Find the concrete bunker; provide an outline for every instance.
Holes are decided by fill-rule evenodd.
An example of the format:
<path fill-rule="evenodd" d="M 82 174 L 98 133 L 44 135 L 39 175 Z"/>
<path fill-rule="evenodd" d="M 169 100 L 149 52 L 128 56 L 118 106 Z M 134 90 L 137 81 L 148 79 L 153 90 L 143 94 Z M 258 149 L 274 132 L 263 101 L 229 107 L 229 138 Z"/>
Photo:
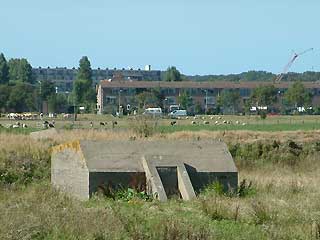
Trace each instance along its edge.
<path fill-rule="evenodd" d="M 107 191 L 121 187 L 125 188 L 129 187 L 141 190 L 146 190 L 161 201 L 164 201 L 173 194 L 179 194 L 183 199 L 188 200 L 193 198 L 205 187 L 209 184 L 216 181 L 220 182 L 226 189 L 236 189 L 238 184 L 238 174 L 237 169 L 225 143 L 214 140 L 171 140 L 143 141 L 138 140 L 134 141 L 76 141 L 60 145 L 53 148 L 51 166 L 51 180 L 53 185 L 59 189 L 75 197 L 83 200 L 88 199 L 91 195 L 100 190 Z"/>

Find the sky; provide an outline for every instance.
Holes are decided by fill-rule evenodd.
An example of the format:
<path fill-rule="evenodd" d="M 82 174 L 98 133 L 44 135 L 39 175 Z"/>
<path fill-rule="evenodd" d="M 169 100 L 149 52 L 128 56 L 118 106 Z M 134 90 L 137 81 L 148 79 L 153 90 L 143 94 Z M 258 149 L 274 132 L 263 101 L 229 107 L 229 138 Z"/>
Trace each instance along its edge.
<path fill-rule="evenodd" d="M 294 52 L 301 52 L 311 47 L 315 50 L 299 57 L 290 70 L 295 72 L 320 71 L 320 33 L 319 29 L 320 17 L 320 0 L 267 0 L 263 1 L 251 0 L 163 0 L 159 1 L 151 0 L 57 0 L 53 1 L 33 0 L 0 0 L 0 52 L 4 53 L 7 59 L 24 57 L 35 67 L 77 67 L 81 56 L 88 56 L 93 68 L 142 68 L 149 63 L 153 69 L 165 70 L 169 66 L 175 66 L 183 73 L 188 75 L 221 74 L 237 73 L 253 70 L 262 70 L 280 73 Z"/>

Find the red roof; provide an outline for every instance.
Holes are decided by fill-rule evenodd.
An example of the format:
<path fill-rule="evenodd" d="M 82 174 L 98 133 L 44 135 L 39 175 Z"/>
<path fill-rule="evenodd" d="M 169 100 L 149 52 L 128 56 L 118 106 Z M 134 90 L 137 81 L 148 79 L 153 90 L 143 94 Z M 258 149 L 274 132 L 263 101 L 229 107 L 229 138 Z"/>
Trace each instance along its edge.
<path fill-rule="evenodd" d="M 189 88 L 212 89 L 216 88 L 221 89 L 251 89 L 256 88 L 260 86 L 274 85 L 277 89 L 286 89 L 295 82 L 283 82 L 274 84 L 270 82 L 230 82 L 226 81 L 206 82 L 182 81 L 178 82 L 156 81 L 141 81 L 115 80 L 111 81 L 107 80 L 101 80 L 100 84 L 102 88 L 180 88 L 178 89 L 185 88 Z M 320 88 L 320 82 L 302 82 L 306 88 Z"/>

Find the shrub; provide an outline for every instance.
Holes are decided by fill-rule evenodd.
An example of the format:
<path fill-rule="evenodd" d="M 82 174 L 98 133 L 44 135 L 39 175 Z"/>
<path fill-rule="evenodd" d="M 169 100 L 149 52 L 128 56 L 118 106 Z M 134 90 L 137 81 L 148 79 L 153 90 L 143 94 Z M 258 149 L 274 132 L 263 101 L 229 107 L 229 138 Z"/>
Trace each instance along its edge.
<path fill-rule="evenodd" d="M 133 131 L 135 133 L 140 137 L 149 137 L 153 135 L 157 126 L 157 121 L 150 121 L 147 117 L 139 116 L 141 117 L 137 117 L 131 122 L 130 127 Z"/>

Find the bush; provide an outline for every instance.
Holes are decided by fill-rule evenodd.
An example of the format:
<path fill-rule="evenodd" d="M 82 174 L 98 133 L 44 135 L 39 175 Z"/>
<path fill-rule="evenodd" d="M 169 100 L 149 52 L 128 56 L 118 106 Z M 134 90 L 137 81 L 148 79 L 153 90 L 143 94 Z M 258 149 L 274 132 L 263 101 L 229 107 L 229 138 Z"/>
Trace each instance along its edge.
<path fill-rule="evenodd" d="M 49 179 L 50 171 L 50 154 L 48 148 L 40 149 L 28 147 L 17 147 L 15 151 L 8 150 L 4 149 L 0 149 L 0 184 L 10 185 L 13 184 L 27 184 L 36 181 L 44 179 Z"/>
<path fill-rule="evenodd" d="M 152 121 L 146 117 L 142 116 L 134 118 L 130 125 L 131 130 L 135 133 L 140 137 L 149 137 L 153 135 L 157 126 L 157 121 Z"/>

